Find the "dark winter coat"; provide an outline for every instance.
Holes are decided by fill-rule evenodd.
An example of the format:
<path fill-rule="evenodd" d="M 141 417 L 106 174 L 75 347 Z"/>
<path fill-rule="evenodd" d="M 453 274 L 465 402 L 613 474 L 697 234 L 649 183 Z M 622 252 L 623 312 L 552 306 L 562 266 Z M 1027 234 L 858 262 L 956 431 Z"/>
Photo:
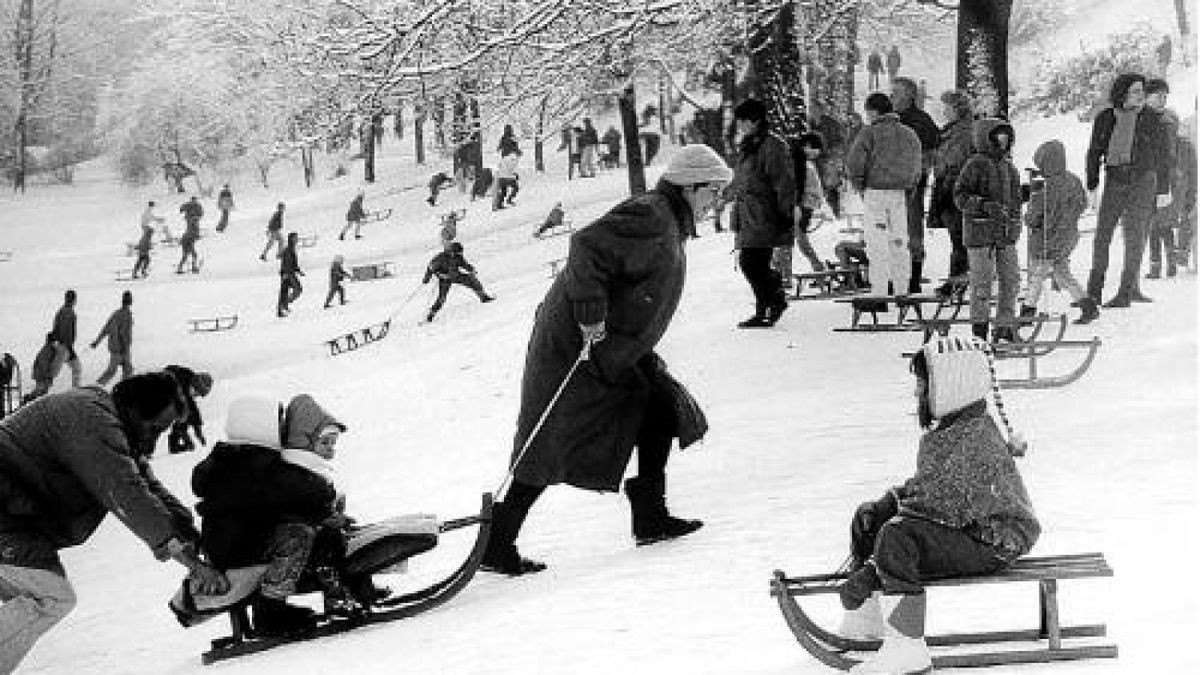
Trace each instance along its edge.
<path fill-rule="evenodd" d="M 53 380 L 53 364 L 56 353 L 55 346 L 51 343 L 46 343 L 37 353 L 34 360 L 31 371 L 31 376 L 35 382 L 48 382 Z"/>
<path fill-rule="evenodd" d="M 1172 164 L 1171 140 L 1159 113 L 1148 107 L 1143 107 L 1135 122 L 1131 161 L 1129 167 L 1136 172 L 1154 172 L 1157 182 L 1157 194 L 1168 194 Z M 1099 184 L 1099 171 L 1107 155 L 1110 139 L 1116 123 L 1116 116 L 1112 108 L 1107 108 L 1098 113 L 1094 121 L 1086 159 L 1086 186 L 1088 190 L 1095 190 Z"/>
<path fill-rule="evenodd" d="M 140 253 L 146 254 L 152 249 L 153 228 L 148 225 L 142 225 L 142 234 L 136 248 Z"/>
<path fill-rule="evenodd" d="M 790 245 L 794 236 L 794 223 L 797 194 L 792 156 L 787 142 L 774 133 L 763 131 L 747 137 L 742 141 L 732 183 L 728 189 L 733 198 L 731 227 L 735 233 L 735 248 L 771 248 L 777 246 Z"/>
<path fill-rule="evenodd" d="M 883 60 L 881 55 L 877 52 L 872 52 L 868 55 L 867 64 L 868 72 L 877 73 L 883 70 Z"/>
<path fill-rule="evenodd" d="M 1000 149 L 995 142 L 996 135 L 1004 130 L 1015 143 L 1015 136 L 1011 125 L 1000 119 L 988 118 L 975 121 L 973 128 L 973 144 L 975 152 L 960 172 L 954 188 L 954 200 L 963 215 L 963 238 L 966 248 L 1014 245 L 1020 236 L 1021 218 L 1021 192 L 1020 177 L 1007 152 Z"/>
<path fill-rule="evenodd" d="M 939 144 L 940 130 L 929 114 L 914 105 L 910 105 L 909 107 L 897 113 L 901 122 L 913 130 L 917 135 L 921 145 L 922 152 L 930 156 Z"/>
<path fill-rule="evenodd" d="M 986 401 L 979 401 L 943 418 L 935 428 L 922 436 L 918 453 L 916 472 L 904 485 L 896 490 L 900 514 L 934 521 L 953 528 L 965 530 L 974 539 L 993 546 L 1010 561 L 1031 551 L 1041 531 L 1029 497 L 1008 446 L 987 410 Z"/>
<path fill-rule="evenodd" d="M 1196 205 L 1197 181 L 1197 154 L 1195 146 L 1190 139 L 1181 136 L 1178 140 L 1178 148 L 1177 152 L 1178 160 L 1172 186 L 1172 192 L 1182 214 L 1186 217 L 1193 217 Z"/>
<path fill-rule="evenodd" d="M 622 137 L 621 133 L 614 128 L 610 127 L 603 136 L 602 140 L 606 147 L 608 152 L 615 156 L 620 154 Z"/>
<path fill-rule="evenodd" d="M 350 274 L 346 272 L 342 264 L 337 262 L 331 263 L 329 274 L 329 280 L 330 288 L 338 288 L 342 286 L 342 281 L 351 278 Z"/>
<path fill-rule="evenodd" d="M 661 359 L 652 351 L 670 324 L 682 292 L 686 274 L 684 243 L 693 226 L 693 213 L 678 187 L 660 180 L 655 189 L 622 202 L 598 220 L 572 235 L 568 260 L 538 308 L 525 362 L 520 410 L 514 442 L 514 460 L 583 347 L 579 324 L 605 323 L 608 337 L 593 346 L 590 359 L 580 365 L 514 471 L 517 480 L 538 486 L 565 482 L 580 488 L 607 491 L 616 491 L 633 449 L 651 391 L 673 404 L 678 422 L 676 435 L 684 448 L 704 436 L 708 425 L 699 407 L 683 386 L 671 377 Z"/>
<path fill-rule="evenodd" d="M 107 344 L 109 352 L 113 354 L 129 354 L 131 349 L 132 341 L 133 319 L 131 309 L 127 306 L 122 306 L 113 312 L 97 336 L 96 341 L 107 336 Z"/>
<path fill-rule="evenodd" d="M 65 346 L 71 359 L 76 358 L 74 347 L 77 323 L 76 314 L 73 306 L 63 305 L 56 313 L 51 331 L 54 341 Z"/>
<path fill-rule="evenodd" d="M 346 220 L 350 222 L 357 222 L 364 219 L 366 214 L 363 207 L 364 195 L 358 194 L 351 202 L 346 215 Z"/>
<path fill-rule="evenodd" d="M 285 246 L 280 253 L 280 268 L 279 272 L 281 276 L 294 275 L 301 273 L 298 262 L 298 258 L 296 250 L 294 246 Z"/>
<path fill-rule="evenodd" d="M 190 225 L 199 223 L 203 215 L 203 209 L 199 202 L 195 201 L 187 201 L 180 207 L 180 211 L 183 215 L 186 223 Z"/>
<path fill-rule="evenodd" d="M 476 269 L 464 259 L 462 254 L 447 250 L 439 253 L 433 257 L 427 266 L 423 283 L 427 283 L 434 275 L 440 279 L 453 282 L 474 274 Z"/>
<path fill-rule="evenodd" d="M 231 192 L 228 188 L 224 188 L 220 191 L 217 202 L 217 205 L 220 210 L 227 211 L 234 209 L 233 197 Z"/>
<path fill-rule="evenodd" d="M 583 128 L 579 141 L 580 147 L 595 146 L 599 144 L 599 139 L 598 132 L 592 124 L 586 123 Z"/>
<path fill-rule="evenodd" d="M 62 572 L 55 551 L 83 543 L 94 533 L 108 512 L 112 512 L 162 559 L 166 559 L 166 543 L 173 538 L 190 541 L 197 537 L 190 512 L 155 478 L 146 456 L 137 455 L 111 396 L 99 387 L 85 387 L 39 397 L 0 421 L 0 563 Z"/>
<path fill-rule="evenodd" d="M 862 191 L 867 189 L 886 190 L 909 190 L 916 186 L 922 170 L 922 152 L 920 139 L 912 129 L 902 123 L 896 113 L 888 113 L 879 116 L 859 131 L 846 157 L 846 171 L 854 190 Z"/>
<path fill-rule="evenodd" d="M 498 152 L 502 157 L 509 154 L 520 152 L 518 143 L 513 135 L 503 135 L 498 146 Z"/>
<path fill-rule="evenodd" d="M 335 512 L 336 491 L 334 486 L 316 473 L 285 461 L 278 450 L 258 445 L 220 442 L 194 470 L 192 477 L 192 490 L 200 500 L 195 509 L 202 517 L 201 544 L 218 570 L 264 563 L 265 547 L 275 526 L 287 522 L 317 525 Z"/>
<path fill-rule="evenodd" d="M 280 231 L 283 227 L 283 211 L 276 210 L 272 215 L 269 221 L 267 228 L 268 231 Z"/>
<path fill-rule="evenodd" d="M 1026 212 L 1025 223 L 1028 229 L 1029 258 L 1037 260 L 1066 260 L 1078 241 L 1078 219 L 1087 206 L 1087 197 L 1081 180 L 1066 169 L 1066 149 L 1060 141 L 1053 140 L 1044 143 L 1036 150 L 1033 160 L 1044 181 L 1042 189 L 1032 191 Z"/>
<path fill-rule="evenodd" d="M 953 191 L 959 173 L 970 157 L 973 151 L 972 119 L 962 118 L 947 124 L 941 129 L 934 164 L 934 179 L 928 216 L 929 222 L 936 227 L 947 226 L 942 220 L 944 212 L 959 218 L 958 209 L 954 205 Z"/>

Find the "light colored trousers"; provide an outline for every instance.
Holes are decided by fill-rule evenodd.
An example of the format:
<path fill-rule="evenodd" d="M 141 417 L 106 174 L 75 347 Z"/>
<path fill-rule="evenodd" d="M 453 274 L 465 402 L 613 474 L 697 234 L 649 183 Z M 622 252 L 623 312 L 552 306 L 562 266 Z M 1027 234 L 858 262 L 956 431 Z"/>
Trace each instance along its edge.
<path fill-rule="evenodd" d="M 1034 259 L 1029 261 L 1029 269 L 1023 304 L 1029 307 L 1037 307 L 1047 279 L 1052 279 L 1069 294 L 1073 301 L 1079 301 L 1085 294 L 1081 286 L 1071 273 L 1068 259 L 1053 260 L 1043 259 Z"/>
<path fill-rule="evenodd" d="M 56 343 L 54 347 L 55 351 L 55 357 L 52 364 L 51 371 L 51 382 L 57 379 L 64 365 L 68 366 L 71 372 L 72 388 L 81 387 L 82 370 L 80 362 L 78 358 L 70 358 L 70 353 L 68 347 L 61 343 Z"/>
<path fill-rule="evenodd" d="M 116 373 L 119 367 L 121 371 L 120 380 L 127 379 L 133 375 L 134 371 L 131 359 L 131 353 L 127 352 L 123 353 L 114 353 L 110 352 L 109 362 L 104 370 L 97 380 L 97 384 L 106 385 Z"/>
<path fill-rule="evenodd" d="M 993 278 L 997 279 L 999 285 L 996 319 L 1012 319 L 1015 315 L 1015 303 L 1018 292 L 1020 271 L 1017 251 L 1014 245 L 998 247 L 968 247 L 970 299 L 970 318 L 972 322 L 985 322 L 989 321 Z"/>
<path fill-rule="evenodd" d="M 0 633 L 0 674 L 12 673 L 40 637 L 72 611 L 76 604 L 75 592 L 67 579 L 61 575 L 51 571 L 0 564 Z"/>
<path fill-rule="evenodd" d="M 863 192 L 864 214 L 864 241 L 869 262 L 869 279 L 872 295 L 888 295 L 888 281 L 892 283 L 892 293 L 898 295 L 907 294 L 912 266 L 908 243 L 907 198 L 905 190 L 882 190 L 868 189 Z"/>

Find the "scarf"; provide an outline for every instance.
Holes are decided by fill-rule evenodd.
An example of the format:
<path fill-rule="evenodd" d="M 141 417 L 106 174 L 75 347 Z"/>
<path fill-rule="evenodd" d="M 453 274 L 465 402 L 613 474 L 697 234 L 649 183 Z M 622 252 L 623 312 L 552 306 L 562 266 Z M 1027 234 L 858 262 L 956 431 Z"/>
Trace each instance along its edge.
<path fill-rule="evenodd" d="M 1106 155 L 1106 166 L 1125 166 L 1131 164 L 1135 128 L 1140 109 L 1132 109 L 1114 108 L 1115 123 L 1110 137 Z"/>

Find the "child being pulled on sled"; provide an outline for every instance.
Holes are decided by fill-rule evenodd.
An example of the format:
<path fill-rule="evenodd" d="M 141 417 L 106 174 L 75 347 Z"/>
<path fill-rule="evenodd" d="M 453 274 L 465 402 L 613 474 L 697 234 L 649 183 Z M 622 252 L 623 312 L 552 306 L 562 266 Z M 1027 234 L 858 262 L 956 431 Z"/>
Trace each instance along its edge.
<path fill-rule="evenodd" d="M 993 573 L 1006 567 L 1031 550 L 1041 530 L 1014 458 L 1024 455 L 1025 443 L 1011 431 L 996 382 L 988 345 L 975 338 L 945 337 L 928 342 L 911 360 L 919 424 L 926 430 L 919 443 L 915 474 L 904 483 L 890 489 L 878 501 L 864 503 L 856 510 L 851 525 L 851 572 L 838 591 L 846 613 L 838 633 L 854 639 L 884 639 L 874 657 L 850 671 L 854 673 L 924 673 L 932 667 L 924 637 L 925 601 L 924 582 L 932 579 Z M 988 412 L 987 397 L 991 394 L 1008 439 Z"/>

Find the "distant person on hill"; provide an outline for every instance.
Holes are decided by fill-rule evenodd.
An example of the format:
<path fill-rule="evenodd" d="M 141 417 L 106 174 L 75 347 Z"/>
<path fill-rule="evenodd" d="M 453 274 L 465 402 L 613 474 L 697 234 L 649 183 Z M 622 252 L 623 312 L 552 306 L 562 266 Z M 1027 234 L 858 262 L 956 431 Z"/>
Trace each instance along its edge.
<path fill-rule="evenodd" d="M 503 156 L 499 162 L 496 171 L 496 185 L 492 209 L 497 210 L 514 205 L 515 197 L 519 191 L 519 180 L 518 165 L 521 153 L 517 150 Z"/>
<path fill-rule="evenodd" d="M 837 633 L 851 639 L 883 639 L 882 646 L 853 673 L 927 673 L 933 668 L 925 639 L 926 583 L 936 579 L 993 574 L 1008 567 L 1033 548 L 1042 530 L 1015 459 L 1025 454 L 1025 443 L 1011 429 L 984 343 L 950 336 L 930 341 L 912 357 L 909 367 L 916 379 L 917 419 L 922 430 L 913 475 L 902 484 L 890 487 L 880 499 L 859 505 L 850 524 L 852 571 L 838 589 L 846 614 Z M 1004 433 L 988 412 L 988 394 L 994 397 Z"/>
<path fill-rule="evenodd" d="M 877 47 L 873 47 L 867 59 L 868 81 L 868 90 L 874 91 L 880 89 L 880 76 L 883 70 L 883 59 Z"/>
<path fill-rule="evenodd" d="M 153 241 L 154 224 L 163 222 L 164 218 L 154 213 L 155 202 L 149 201 L 140 218 L 141 236 L 136 246 L 137 256 L 131 275 L 134 279 L 147 276 L 151 260 L 150 252 L 153 247 Z"/>
<path fill-rule="evenodd" d="M 22 405 L 47 393 L 52 385 L 53 379 L 53 366 L 56 348 L 56 344 L 52 333 L 47 333 L 45 343 L 36 355 L 31 370 L 31 376 L 35 384 L 34 388 L 22 399 Z"/>
<path fill-rule="evenodd" d="M 216 228 L 216 232 L 223 232 L 228 226 L 230 213 L 234 208 L 234 202 L 232 193 L 229 185 L 225 184 L 219 193 L 217 202 L 217 206 L 221 213 L 221 217 Z"/>
<path fill-rule="evenodd" d="M 510 469 L 512 482 L 493 512 L 492 531 L 481 567 L 511 577 L 545 570 L 545 564 L 520 556 L 515 542 L 531 507 L 548 486 L 565 483 L 582 489 L 617 492 L 636 446 L 638 474 L 624 483 L 632 514 L 632 534 L 639 546 L 685 536 L 701 528 L 703 522 L 673 517 L 666 504 L 666 464 L 676 438 L 683 449 L 704 437 L 708 424 L 699 406 L 653 351 L 670 324 L 684 288 L 686 266 L 685 243 L 695 229 L 694 220 L 709 209 L 717 191 L 731 180 L 732 173 L 722 158 L 705 145 L 688 145 L 675 152 L 654 190 L 629 198 L 572 236 L 566 266 L 557 276 L 538 309 L 528 347 Z"/>
<path fill-rule="evenodd" d="M 492 169 L 487 167 L 483 167 L 476 172 L 472 186 L 471 197 L 472 202 L 478 199 L 484 199 L 492 187 L 494 180 L 494 174 Z"/>
<path fill-rule="evenodd" d="M 1167 145 L 1172 161 L 1168 191 L 1170 202 L 1166 206 L 1156 205 L 1148 230 L 1150 266 L 1146 279 L 1159 279 L 1162 275 L 1164 258 L 1166 277 L 1176 276 L 1175 231 L 1180 219 L 1180 207 L 1183 203 L 1184 187 L 1181 180 L 1185 170 L 1181 165 L 1180 122 L 1177 114 L 1166 105 L 1170 85 L 1163 79 L 1153 78 L 1147 80 L 1145 87 L 1148 106 L 1159 113 L 1167 138 Z"/>
<path fill-rule="evenodd" d="M 505 124 L 502 136 L 499 142 L 497 150 L 501 157 L 515 152 L 520 154 L 520 147 L 515 137 L 515 133 L 511 124 Z"/>
<path fill-rule="evenodd" d="M 352 276 L 344 270 L 344 257 L 341 255 L 335 255 L 330 266 L 329 275 L 329 289 L 324 304 L 325 309 L 329 309 L 335 296 L 339 299 L 341 306 L 346 304 L 344 287 L 343 282 Z"/>
<path fill-rule="evenodd" d="M 600 140 L 598 134 L 590 118 L 583 118 L 583 127 L 579 141 L 581 154 L 580 177 L 595 177 L 597 173 L 597 157 Z"/>
<path fill-rule="evenodd" d="M 568 179 L 571 180 L 574 176 L 577 168 L 582 177 L 581 160 L 582 154 L 580 137 L 582 133 L 582 128 L 564 124 L 561 133 L 561 143 L 558 151 L 568 150 Z"/>
<path fill-rule="evenodd" d="M 355 239 L 362 239 L 361 228 L 366 217 L 366 213 L 363 206 L 363 202 L 365 198 L 365 191 L 360 189 L 352 200 L 348 208 L 346 215 L 346 223 L 339 234 L 339 240 L 344 241 L 346 234 L 353 227 Z"/>
<path fill-rule="evenodd" d="M 190 437 L 193 432 L 201 446 L 207 445 L 203 430 L 203 420 L 195 399 L 209 395 L 213 384 L 212 375 L 206 372 L 197 372 L 187 367 L 179 365 L 169 365 L 162 369 L 176 379 L 184 398 L 186 406 L 186 413 L 172 424 L 168 438 L 168 448 L 170 453 L 175 454 L 193 450 L 196 446 Z"/>
<path fill-rule="evenodd" d="M 556 202 L 544 221 L 534 233 L 534 237 L 540 237 L 546 232 L 553 229 L 562 227 L 564 224 L 565 213 L 562 207 L 562 202 Z"/>
<path fill-rule="evenodd" d="M 422 283 L 428 283 L 435 276 L 438 280 L 438 294 L 426 317 L 426 322 L 432 322 L 438 312 L 443 306 L 451 286 L 456 283 L 465 286 L 475 292 L 482 303 L 491 302 L 495 297 L 488 295 L 475 275 L 475 268 L 464 259 L 462 243 L 453 242 L 443 251 L 434 256 L 428 264 Z"/>
<path fill-rule="evenodd" d="M 302 294 L 303 290 L 299 277 L 305 275 L 299 266 L 296 248 L 298 237 L 297 232 L 289 232 L 286 245 L 280 253 L 280 285 L 277 306 L 277 317 L 286 317 L 290 311 L 290 305 Z"/>
<path fill-rule="evenodd" d="M 283 225 L 283 215 L 285 208 L 284 202 L 280 202 L 269 221 L 266 232 L 267 238 L 265 247 L 259 259 L 265 261 L 267 254 L 271 249 L 273 245 L 278 245 L 281 256 L 283 247 L 282 231 Z"/>
<path fill-rule="evenodd" d="M 77 332 L 77 319 L 75 311 L 76 293 L 72 288 L 64 292 L 64 302 L 55 315 L 51 331 L 56 347 L 56 356 L 53 367 L 53 373 L 51 379 L 56 379 L 64 365 L 70 368 L 71 374 L 71 387 L 79 387 L 82 379 L 82 368 L 74 348 Z"/>
<path fill-rule="evenodd" d="M 892 45 L 888 51 L 886 59 L 886 66 L 889 78 L 889 81 L 895 78 L 902 64 L 902 59 L 897 46 Z"/>
<path fill-rule="evenodd" d="M 454 180 L 444 172 L 439 172 L 432 175 L 428 184 L 429 195 L 426 201 L 431 206 L 436 206 L 438 197 L 441 191 L 447 188 L 454 183 Z M 465 173 L 463 180 L 466 180 Z"/>
<path fill-rule="evenodd" d="M 116 373 L 118 366 L 121 370 L 121 381 L 133 376 L 134 370 L 131 359 L 131 353 L 133 329 L 133 320 L 131 308 L 133 301 L 132 293 L 128 290 L 123 292 L 121 299 L 121 307 L 114 311 L 91 344 L 91 348 L 95 349 L 101 340 L 107 337 L 107 344 L 110 356 L 108 365 L 96 381 L 98 385 L 105 386 Z"/>
<path fill-rule="evenodd" d="M 1169 34 L 1164 34 L 1162 40 L 1157 47 L 1155 51 L 1159 68 L 1159 72 L 1165 77 L 1172 58 L 1172 42 Z"/>
<path fill-rule="evenodd" d="M 157 560 L 173 559 L 189 569 L 191 586 L 200 594 L 226 593 L 229 580 L 204 561 L 198 550 L 199 536 L 188 509 L 159 482 L 150 467 L 151 442 L 183 412 L 179 387 L 169 375 L 160 372 L 137 375 L 117 383 L 111 394 L 95 386 L 42 396 L 0 421 L 0 536 L 0 673 L 13 673 L 35 642 L 73 610 L 77 601 L 58 551 L 87 542 L 110 512 L 150 548 Z M 127 583 L 141 583 L 133 568 L 124 567 Z"/>
<path fill-rule="evenodd" d="M 185 225 L 184 232 L 180 239 L 181 258 L 177 266 L 176 274 L 184 273 L 184 266 L 190 258 L 191 264 L 191 272 L 199 273 L 199 260 L 195 246 L 200 236 L 200 223 L 203 213 L 203 209 L 196 196 L 192 196 L 189 201 L 182 205 L 180 210 L 184 213 Z"/>
<path fill-rule="evenodd" d="M 606 149 L 605 153 L 601 159 L 601 163 L 607 168 L 612 169 L 618 168 L 620 164 L 622 134 L 615 127 L 610 125 L 604 134 L 601 139 Z"/>

